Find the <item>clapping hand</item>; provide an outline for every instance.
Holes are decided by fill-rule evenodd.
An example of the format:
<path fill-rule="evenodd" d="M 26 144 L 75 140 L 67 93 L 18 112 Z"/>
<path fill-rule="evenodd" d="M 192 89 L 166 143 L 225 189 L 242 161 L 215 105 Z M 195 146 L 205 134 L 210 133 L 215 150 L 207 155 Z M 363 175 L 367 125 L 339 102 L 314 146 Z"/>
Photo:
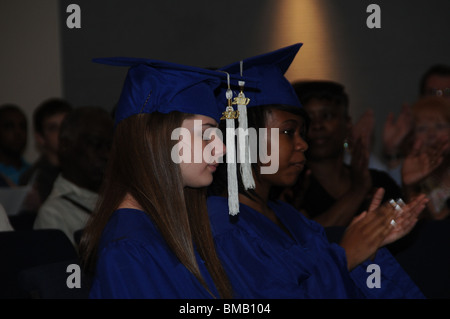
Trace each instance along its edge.
<path fill-rule="evenodd" d="M 354 141 L 361 139 L 364 145 L 367 147 L 368 151 L 370 151 L 371 147 L 372 136 L 374 131 L 375 120 L 374 111 L 371 109 L 367 109 L 361 117 L 357 122 L 357 123 L 353 125 L 351 139 Z M 353 145 L 350 147 L 353 149 Z"/>
<path fill-rule="evenodd" d="M 419 214 L 423 211 L 429 201 L 425 194 L 421 194 L 415 198 L 407 204 L 403 203 L 402 199 L 391 202 L 390 204 L 396 212 L 394 218 L 390 221 L 392 227 L 382 243 L 381 247 L 382 246 L 392 243 L 399 239 L 403 237 L 411 231 L 417 222 Z"/>
<path fill-rule="evenodd" d="M 413 123 L 411 110 L 409 105 L 404 104 L 400 113 L 396 121 L 394 115 L 392 112 L 389 113 L 384 126 L 383 133 L 383 148 L 384 152 L 388 155 L 393 155 L 398 153 L 398 149 L 409 133 L 411 131 Z"/>
<path fill-rule="evenodd" d="M 348 269 L 351 270 L 365 260 L 374 256 L 379 248 L 395 241 L 409 233 L 416 223 L 418 216 L 425 206 L 428 201 L 424 195 L 420 195 L 408 204 L 400 204 L 388 203 L 381 204 L 384 193 L 384 189 L 380 188 L 374 195 L 370 206 L 368 210 L 355 217 L 348 227 L 341 241 L 340 245 L 345 249 L 347 257 Z"/>
<path fill-rule="evenodd" d="M 436 168 L 440 166 L 443 161 L 445 153 L 449 146 L 449 142 L 437 143 L 432 147 L 424 147 L 424 140 L 416 139 L 412 149 L 403 161 L 402 170 L 402 177 L 403 185 L 409 186 L 419 182 L 433 172 Z"/>

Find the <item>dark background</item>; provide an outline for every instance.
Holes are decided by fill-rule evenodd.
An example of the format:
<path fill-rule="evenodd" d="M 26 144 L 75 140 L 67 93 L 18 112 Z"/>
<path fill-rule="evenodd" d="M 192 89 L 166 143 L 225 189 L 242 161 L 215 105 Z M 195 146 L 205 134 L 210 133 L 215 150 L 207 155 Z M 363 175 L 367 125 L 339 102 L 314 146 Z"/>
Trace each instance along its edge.
<path fill-rule="evenodd" d="M 116 102 L 126 73 L 126 68 L 98 65 L 91 62 L 94 57 L 119 56 L 145 57 L 204 67 L 220 66 L 298 42 L 304 42 L 303 46 L 286 75 L 289 80 L 308 79 L 326 79 L 338 81 L 345 85 L 350 96 L 350 111 L 356 121 L 367 108 L 374 108 L 377 122 L 375 146 L 378 151 L 383 123 L 389 110 L 398 113 L 403 103 L 413 103 L 417 97 L 420 76 L 434 63 L 450 63 L 449 18 L 450 0 L 409 1 L 374 0 L 188 0 L 90 0 L 0 0 L 0 39 L 3 44 L 0 54 L 0 87 L 0 104 L 13 101 L 19 103 L 31 113 L 41 99 L 51 96 L 63 96 L 76 105 L 99 105 L 111 110 Z M 367 6 L 373 2 L 381 7 L 381 29 L 369 29 L 366 24 Z M 69 29 L 65 23 L 69 15 L 65 10 L 73 2 L 81 7 L 81 29 Z M 29 150 L 28 157 L 33 158 L 33 152 Z"/>

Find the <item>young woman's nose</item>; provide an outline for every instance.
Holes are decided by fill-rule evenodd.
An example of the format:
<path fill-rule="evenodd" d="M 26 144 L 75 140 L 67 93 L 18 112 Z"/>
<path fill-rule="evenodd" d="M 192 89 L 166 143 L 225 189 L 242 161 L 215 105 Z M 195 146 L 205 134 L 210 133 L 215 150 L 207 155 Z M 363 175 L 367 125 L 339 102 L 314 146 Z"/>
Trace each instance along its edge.
<path fill-rule="evenodd" d="M 224 143 L 220 141 L 220 142 L 217 143 L 220 145 L 218 145 L 212 149 L 212 155 L 216 158 L 218 159 L 222 157 L 226 154 L 226 147 Z"/>

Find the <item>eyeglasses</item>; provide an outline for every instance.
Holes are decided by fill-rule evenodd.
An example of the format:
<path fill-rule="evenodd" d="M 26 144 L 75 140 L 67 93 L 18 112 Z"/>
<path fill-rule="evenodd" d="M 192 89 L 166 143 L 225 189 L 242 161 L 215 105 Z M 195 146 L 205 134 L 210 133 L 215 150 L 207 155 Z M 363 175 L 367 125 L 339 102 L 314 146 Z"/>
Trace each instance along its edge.
<path fill-rule="evenodd" d="M 427 95 L 445 97 L 450 97 L 450 88 L 437 89 L 435 88 L 428 88 L 426 92 Z"/>
<path fill-rule="evenodd" d="M 437 123 L 433 125 L 417 125 L 415 128 L 416 135 L 417 134 L 423 134 L 429 131 L 440 132 L 446 130 L 450 128 L 450 124 L 444 123 Z"/>

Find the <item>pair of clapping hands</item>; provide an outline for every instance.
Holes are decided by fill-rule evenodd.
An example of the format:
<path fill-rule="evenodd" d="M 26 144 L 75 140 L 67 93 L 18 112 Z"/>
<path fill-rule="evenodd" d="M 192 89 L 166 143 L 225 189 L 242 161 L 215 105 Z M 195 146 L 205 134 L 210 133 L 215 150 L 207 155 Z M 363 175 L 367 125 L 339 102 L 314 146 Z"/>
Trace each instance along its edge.
<path fill-rule="evenodd" d="M 364 261 L 375 256 L 377 250 L 381 247 L 394 242 L 407 234 L 412 230 L 416 223 L 419 215 L 423 210 L 427 204 L 428 200 L 424 194 L 419 195 L 408 203 L 404 203 L 401 199 L 394 200 L 381 204 L 384 193 L 384 188 L 379 188 L 374 195 L 370 206 L 368 210 L 355 217 L 347 228 L 340 243 L 340 245 L 346 250 L 348 269 L 351 270 Z"/>
<path fill-rule="evenodd" d="M 415 139 L 411 148 L 404 156 L 402 163 L 402 181 L 404 186 L 409 186 L 419 182 L 428 176 L 440 166 L 444 160 L 445 155 L 450 152 L 450 142 L 448 140 L 437 140 L 433 142 Z M 393 111 L 389 113 L 383 128 L 383 150 L 387 156 L 399 155 L 399 149 L 413 128 L 413 120 L 410 105 L 404 104 L 397 119 L 396 120 Z M 352 139 L 355 140 L 361 139 L 366 147 L 370 150 L 373 131 L 375 122 L 373 110 L 368 109 L 353 127 L 352 134 Z"/>

